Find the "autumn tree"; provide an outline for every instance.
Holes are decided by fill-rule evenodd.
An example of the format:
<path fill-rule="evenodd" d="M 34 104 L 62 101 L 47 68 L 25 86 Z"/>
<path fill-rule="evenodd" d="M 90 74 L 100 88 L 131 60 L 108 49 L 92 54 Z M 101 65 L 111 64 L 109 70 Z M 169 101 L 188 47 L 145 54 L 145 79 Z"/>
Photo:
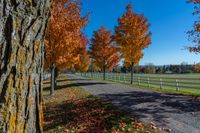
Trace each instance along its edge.
<path fill-rule="evenodd" d="M 49 16 L 49 8 L 52 0 L 9 0 L 0 0 L 0 133 L 25 133 L 23 132 L 31 133 L 42 132 L 43 115 L 42 110 L 42 85 L 43 69 L 42 71 L 43 63 L 44 37 L 45 31 Z"/>
<path fill-rule="evenodd" d="M 46 34 L 45 41 L 45 68 L 48 69 L 50 68 L 51 72 L 51 94 L 53 94 L 53 92 L 56 86 L 56 77 L 55 70 L 61 70 L 61 69 L 73 67 L 76 63 L 78 58 L 77 49 L 79 48 L 81 41 L 81 29 L 85 26 L 87 21 L 87 17 L 82 17 L 81 14 L 80 3 L 76 1 L 70 0 L 55 0 L 52 6 L 50 22 L 49 22 Z"/>
<path fill-rule="evenodd" d="M 89 68 L 90 62 L 90 58 L 88 53 L 86 52 L 82 52 L 84 53 L 79 54 L 77 63 L 76 63 L 74 67 L 76 71 L 83 72 L 87 72 L 87 71 Z"/>
<path fill-rule="evenodd" d="M 200 63 L 197 63 L 197 64 L 192 67 L 194 68 L 192 68 L 194 72 L 200 72 Z"/>
<path fill-rule="evenodd" d="M 88 71 L 91 72 L 91 76 L 93 76 L 93 72 L 97 72 L 101 70 L 95 65 L 95 63 L 94 59 L 90 58 L 90 65 Z"/>
<path fill-rule="evenodd" d="M 194 27 L 193 25 L 194 29 L 192 30 L 187 32 L 189 36 L 189 40 L 190 40 L 198 45 L 188 47 L 189 51 L 191 52 L 200 53 L 200 21 L 198 20 L 197 19 L 194 23 Z M 187 2 L 192 3 L 195 5 L 195 12 L 194 10 L 193 15 L 196 15 L 199 19 L 200 11 L 200 0 L 187 0 Z"/>
<path fill-rule="evenodd" d="M 126 11 L 121 18 L 118 19 L 118 26 L 115 27 L 115 32 L 114 39 L 118 46 L 119 50 L 121 53 L 122 58 L 124 58 L 124 63 L 127 67 L 131 67 L 131 85 L 133 82 L 133 69 L 134 65 L 139 63 L 139 61 L 143 56 L 143 52 L 142 54 L 143 49 L 148 47 L 149 44 L 151 44 L 150 37 L 151 37 L 151 33 L 149 31 L 150 24 L 147 22 L 147 18 L 144 17 L 144 15 L 140 15 L 133 12 L 132 7 L 130 4 L 126 7 Z"/>
<path fill-rule="evenodd" d="M 113 44 L 112 41 L 111 35 L 111 31 L 107 30 L 106 29 L 106 28 L 102 26 L 98 31 L 94 31 L 93 37 L 91 41 L 89 52 L 92 59 L 94 59 L 94 63 L 104 74 L 103 78 L 105 81 L 105 75 L 106 69 L 111 70 L 113 69 L 113 67 L 117 66 L 119 61 L 119 56 L 116 49 Z"/>
<path fill-rule="evenodd" d="M 76 71 L 85 72 L 89 69 L 90 63 L 90 59 L 89 55 L 87 51 L 87 46 L 89 43 L 89 41 L 86 36 L 82 33 L 81 36 L 81 42 L 79 48 L 77 50 L 78 58 L 77 62 L 74 67 L 75 67 Z"/>

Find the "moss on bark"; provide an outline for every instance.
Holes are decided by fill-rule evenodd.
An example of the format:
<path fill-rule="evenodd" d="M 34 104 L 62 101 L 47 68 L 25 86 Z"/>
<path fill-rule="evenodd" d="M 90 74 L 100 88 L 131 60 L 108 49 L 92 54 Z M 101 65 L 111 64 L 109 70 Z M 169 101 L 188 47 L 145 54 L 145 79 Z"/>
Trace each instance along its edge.
<path fill-rule="evenodd" d="M 49 8 L 52 0 L 31 0 L 31 2 L 26 0 L 0 0 L 0 67 L 0 132 L 19 133 L 27 132 L 29 133 L 42 132 L 42 122 L 43 118 L 42 107 L 42 75 L 44 44 L 44 37 L 45 31 L 49 16 Z"/>

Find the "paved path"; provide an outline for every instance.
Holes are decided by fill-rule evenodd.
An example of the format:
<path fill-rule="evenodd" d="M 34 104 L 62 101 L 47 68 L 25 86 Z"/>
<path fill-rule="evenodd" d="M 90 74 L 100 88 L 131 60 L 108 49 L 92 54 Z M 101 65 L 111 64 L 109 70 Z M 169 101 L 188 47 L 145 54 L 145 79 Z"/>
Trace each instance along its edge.
<path fill-rule="evenodd" d="M 143 121 L 148 122 L 152 121 L 156 123 L 159 127 L 167 127 L 171 128 L 173 133 L 200 133 L 200 100 L 195 100 L 188 96 L 164 94 L 152 91 L 139 89 L 124 85 L 117 84 L 111 83 L 106 83 L 99 81 L 91 80 L 71 75 L 68 75 L 69 80 L 71 80 L 77 83 L 76 85 L 81 87 L 88 91 L 92 94 L 109 101 L 123 110 L 136 117 Z"/>

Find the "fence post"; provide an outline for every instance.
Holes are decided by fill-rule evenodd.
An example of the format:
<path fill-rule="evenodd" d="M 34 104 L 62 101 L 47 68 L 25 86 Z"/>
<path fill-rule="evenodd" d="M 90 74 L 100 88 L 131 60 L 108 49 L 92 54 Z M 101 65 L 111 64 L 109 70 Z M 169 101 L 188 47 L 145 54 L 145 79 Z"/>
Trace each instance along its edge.
<path fill-rule="evenodd" d="M 161 78 L 160 80 L 160 89 L 164 88 L 163 87 L 163 83 Z"/>
<path fill-rule="evenodd" d="M 176 81 L 176 91 L 179 91 L 179 82 L 177 78 Z"/>
<path fill-rule="evenodd" d="M 138 84 L 140 87 L 140 77 L 138 77 Z"/>
<path fill-rule="evenodd" d="M 150 80 L 148 76 L 148 86 L 150 89 Z"/>

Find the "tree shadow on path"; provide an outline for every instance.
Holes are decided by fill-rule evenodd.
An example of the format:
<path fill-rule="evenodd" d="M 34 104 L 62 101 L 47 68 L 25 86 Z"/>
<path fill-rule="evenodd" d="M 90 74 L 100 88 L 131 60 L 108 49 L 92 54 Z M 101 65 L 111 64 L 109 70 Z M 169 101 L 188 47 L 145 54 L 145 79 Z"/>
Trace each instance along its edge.
<path fill-rule="evenodd" d="M 193 97 L 171 94 L 164 94 L 155 92 L 135 91 L 129 91 L 131 92 L 127 92 L 118 94 L 103 94 L 97 95 L 100 97 L 112 103 L 128 113 L 133 115 L 140 119 L 149 119 L 155 122 L 160 124 L 161 126 L 165 126 L 166 119 L 167 119 L 172 116 L 173 117 L 172 115 L 170 116 L 169 114 L 176 114 L 180 115 L 183 114 L 183 118 L 185 113 L 196 114 L 200 114 L 200 101 L 192 98 Z"/>

